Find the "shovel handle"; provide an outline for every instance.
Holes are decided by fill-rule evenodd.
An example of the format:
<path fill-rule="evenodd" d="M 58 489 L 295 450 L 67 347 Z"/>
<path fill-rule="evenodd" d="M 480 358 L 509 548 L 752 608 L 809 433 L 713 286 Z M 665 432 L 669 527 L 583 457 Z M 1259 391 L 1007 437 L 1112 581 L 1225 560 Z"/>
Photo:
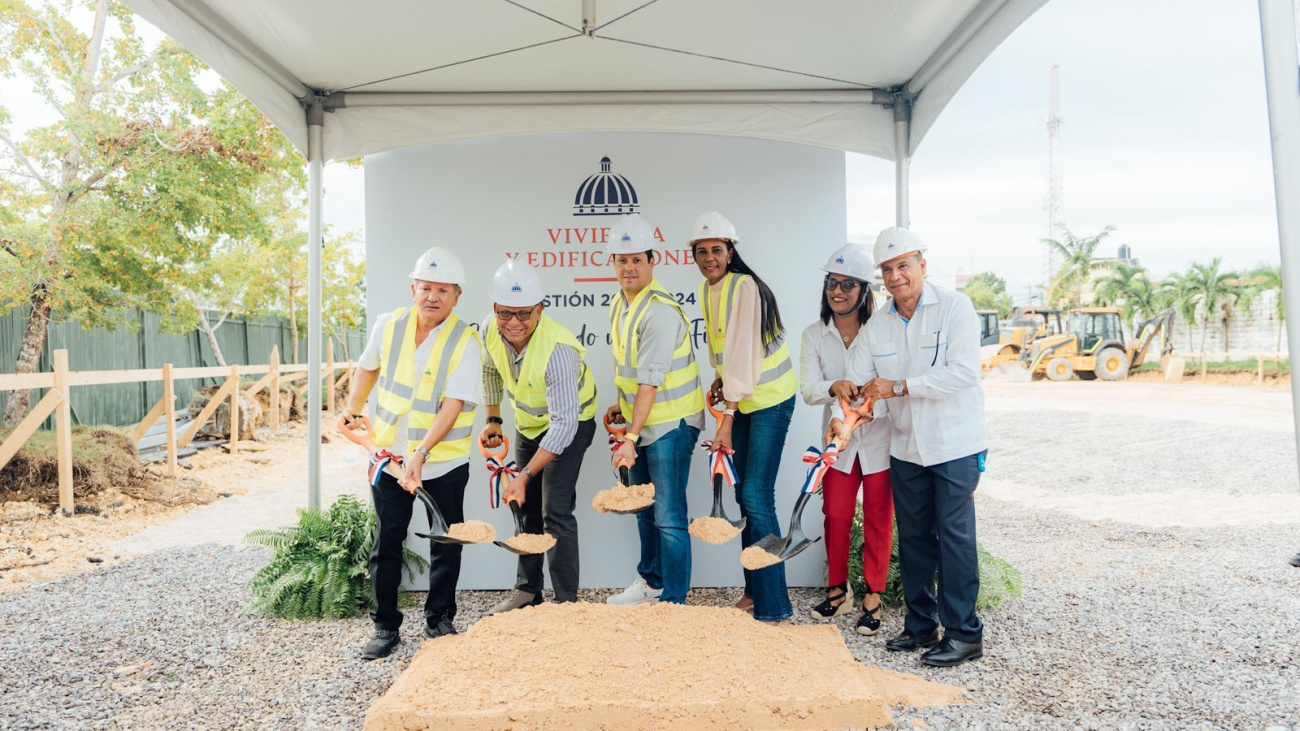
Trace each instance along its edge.
<path fill-rule="evenodd" d="M 350 422 L 345 415 L 340 415 L 336 423 L 336 429 L 341 436 L 354 443 L 367 448 L 371 452 L 376 451 L 372 438 L 373 427 L 367 415 L 358 415 L 353 417 Z"/>
<path fill-rule="evenodd" d="M 625 420 L 618 422 L 614 422 L 607 412 L 604 418 L 604 425 L 607 432 L 621 440 L 627 433 L 627 423 Z M 621 424 L 621 426 L 615 426 L 615 423 Z"/>
<path fill-rule="evenodd" d="M 505 464 L 509 452 L 510 442 L 509 437 L 503 434 L 501 436 L 502 443 L 495 451 L 481 443 L 479 444 L 481 455 L 486 458 L 495 458 L 500 464 Z"/>

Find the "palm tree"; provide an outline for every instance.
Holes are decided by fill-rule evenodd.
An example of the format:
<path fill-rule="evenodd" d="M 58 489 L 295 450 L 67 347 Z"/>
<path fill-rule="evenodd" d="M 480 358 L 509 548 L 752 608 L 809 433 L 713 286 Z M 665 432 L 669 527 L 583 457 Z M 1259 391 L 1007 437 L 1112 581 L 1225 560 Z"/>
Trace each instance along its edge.
<path fill-rule="evenodd" d="M 1206 336 L 1211 313 L 1218 312 L 1221 304 L 1229 298 L 1235 298 L 1239 288 L 1229 282 L 1238 275 L 1220 268 L 1222 261 L 1220 257 L 1216 257 L 1207 264 L 1193 263 L 1185 275 L 1187 288 L 1192 300 L 1199 305 L 1204 315 L 1202 326 L 1200 351 L 1204 355 Z M 1225 351 L 1227 346 L 1225 337 Z"/>
<path fill-rule="evenodd" d="M 1248 310 L 1254 302 L 1257 297 L 1266 292 L 1276 292 L 1275 313 L 1278 322 L 1276 351 L 1280 352 L 1282 335 L 1284 331 L 1285 317 L 1285 302 L 1281 276 L 1281 265 L 1261 265 L 1246 275 L 1246 282 L 1239 296 L 1239 301 L 1243 307 Z"/>
<path fill-rule="evenodd" d="M 1049 301 L 1059 304 L 1077 303 L 1095 270 L 1109 266 L 1109 263 L 1097 264 L 1092 261 L 1099 244 L 1114 231 L 1114 226 L 1107 226 L 1100 233 L 1087 237 L 1077 237 L 1068 228 L 1061 226 L 1062 236 L 1058 239 L 1043 239 L 1042 242 L 1062 257 L 1063 262 L 1055 277 L 1048 287 L 1047 296 Z"/>
<path fill-rule="evenodd" d="M 1147 270 L 1142 266 L 1121 261 L 1112 265 L 1106 278 L 1098 282 L 1094 294 L 1095 301 L 1098 305 L 1123 307 L 1133 323 L 1146 319 L 1153 314 L 1156 308 L 1154 300 L 1155 291 L 1148 277 Z"/>
<path fill-rule="evenodd" d="M 1173 308 L 1187 325 L 1189 346 L 1193 339 L 1192 326 L 1195 321 L 1195 315 L 1198 302 L 1191 287 L 1191 282 L 1188 274 L 1175 272 L 1170 274 L 1160 285 L 1154 296 L 1155 301 L 1160 309 Z"/>

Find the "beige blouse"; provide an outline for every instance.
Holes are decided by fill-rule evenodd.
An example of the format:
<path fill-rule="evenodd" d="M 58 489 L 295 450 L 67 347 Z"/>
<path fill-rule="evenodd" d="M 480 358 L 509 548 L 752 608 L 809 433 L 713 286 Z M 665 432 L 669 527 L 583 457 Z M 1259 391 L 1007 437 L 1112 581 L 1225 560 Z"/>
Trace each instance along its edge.
<path fill-rule="evenodd" d="M 746 277 L 738 286 L 727 321 L 726 339 L 723 355 L 724 371 L 720 374 L 723 381 L 723 395 L 727 402 L 738 402 L 753 396 L 761 376 L 765 356 L 761 332 L 761 307 L 758 288 L 752 277 Z M 719 311 L 725 278 L 709 286 L 707 306 L 714 312 Z M 722 318 L 716 318 L 714 328 L 719 327 Z"/>

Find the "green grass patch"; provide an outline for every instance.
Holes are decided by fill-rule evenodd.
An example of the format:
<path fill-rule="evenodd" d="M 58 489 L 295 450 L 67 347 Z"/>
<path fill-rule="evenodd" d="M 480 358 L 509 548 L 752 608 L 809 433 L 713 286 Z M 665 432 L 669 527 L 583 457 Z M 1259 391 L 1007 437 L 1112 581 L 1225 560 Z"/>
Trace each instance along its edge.
<path fill-rule="evenodd" d="M 1220 373 L 1225 374 L 1244 373 L 1257 374 L 1259 367 L 1259 359 L 1247 359 L 1243 360 L 1218 362 L 1208 362 L 1206 369 L 1208 373 Z M 1290 371 L 1289 366 L 1289 360 L 1275 361 L 1264 360 L 1264 375 L 1288 376 Z M 1163 369 L 1158 362 L 1148 362 L 1132 370 L 1132 373 L 1159 372 Z M 1184 369 L 1184 376 L 1200 375 L 1200 364 L 1187 359 Z"/>

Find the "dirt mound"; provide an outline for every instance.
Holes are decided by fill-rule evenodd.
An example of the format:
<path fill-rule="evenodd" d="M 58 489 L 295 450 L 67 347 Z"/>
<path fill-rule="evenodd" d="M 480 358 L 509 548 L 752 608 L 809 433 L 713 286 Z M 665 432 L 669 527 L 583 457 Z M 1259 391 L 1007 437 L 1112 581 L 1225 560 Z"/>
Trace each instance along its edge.
<path fill-rule="evenodd" d="M 484 619 L 464 634 L 428 641 L 386 695 L 370 707 L 365 728 L 375 730 L 437 728 L 483 729 L 514 728 L 798 728 L 877 727 L 891 725 L 888 708 L 900 702 L 919 707 L 960 702 L 961 689 L 856 664 L 834 626 L 772 627 L 730 608 L 653 604 L 631 607 L 571 603 L 542 605 Z"/>
<path fill-rule="evenodd" d="M 238 397 L 239 419 L 239 440 L 256 440 L 255 427 L 262 419 L 263 412 L 258 399 L 250 399 L 241 391 Z M 230 433 L 230 408 L 229 397 L 224 397 L 210 418 L 202 425 L 197 434 L 198 438 L 227 439 Z M 191 417 L 197 417 L 210 401 L 212 396 L 220 389 L 216 386 L 208 386 L 195 393 L 187 409 Z"/>
<path fill-rule="evenodd" d="M 78 501 L 112 488 L 133 496 L 144 496 L 153 486 L 153 480 L 138 459 L 134 446 L 123 431 L 110 427 L 83 427 L 73 427 L 72 438 L 74 500 Z M 54 432 L 37 432 L 27 443 L 0 471 L 0 501 L 17 500 L 30 500 L 49 505 L 58 505 L 58 462 Z M 0 435 L 1 442 L 7 432 Z"/>

